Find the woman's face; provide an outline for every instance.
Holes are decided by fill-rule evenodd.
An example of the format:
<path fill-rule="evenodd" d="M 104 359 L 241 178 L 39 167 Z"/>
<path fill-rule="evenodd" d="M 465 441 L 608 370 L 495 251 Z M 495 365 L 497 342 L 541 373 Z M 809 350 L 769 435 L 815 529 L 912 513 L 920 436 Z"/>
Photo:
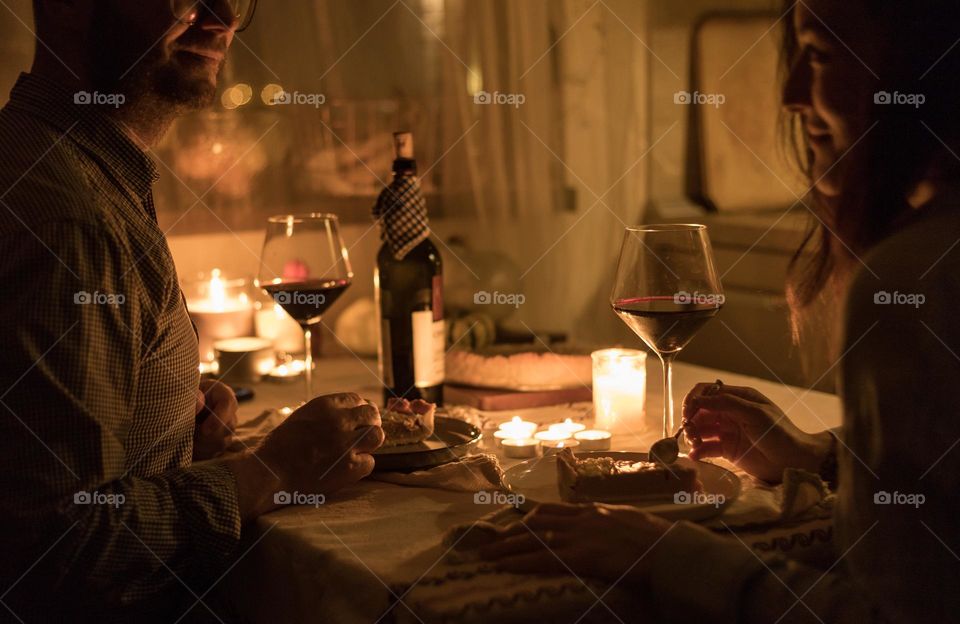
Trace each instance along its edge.
<path fill-rule="evenodd" d="M 783 104 L 786 110 L 799 115 L 811 150 L 813 182 L 818 191 L 830 197 L 839 194 L 846 153 L 858 142 L 869 128 L 868 121 L 877 82 L 874 68 L 879 57 L 877 47 L 870 39 L 869 19 L 856 9 L 858 3 L 845 0 L 807 0 L 795 4 L 793 22 L 798 46 L 783 94 Z"/>

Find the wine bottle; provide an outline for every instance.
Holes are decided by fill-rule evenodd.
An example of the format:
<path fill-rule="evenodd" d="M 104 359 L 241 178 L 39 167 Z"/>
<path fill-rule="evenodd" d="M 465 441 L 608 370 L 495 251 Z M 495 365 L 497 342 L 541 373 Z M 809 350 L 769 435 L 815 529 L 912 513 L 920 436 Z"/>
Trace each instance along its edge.
<path fill-rule="evenodd" d="M 394 180 L 381 193 L 374 210 L 374 216 L 379 223 L 383 243 L 377 256 L 374 280 L 378 326 L 378 364 L 385 402 L 392 397 L 411 399 L 419 398 L 440 405 L 443 398 L 445 335 L 443 300 L 442 260 L 429 235 L 426 205 L 419 182 L 413 148 L 413 138 L 410 132 L 394 133 L 395 159 L 393 165 Z"/>

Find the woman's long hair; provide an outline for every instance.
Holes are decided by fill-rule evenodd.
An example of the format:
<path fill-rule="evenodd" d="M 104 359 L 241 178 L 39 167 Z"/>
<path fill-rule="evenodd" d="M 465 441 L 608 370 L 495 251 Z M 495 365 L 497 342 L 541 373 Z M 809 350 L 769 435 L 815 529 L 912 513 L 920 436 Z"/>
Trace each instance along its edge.
<path fill-rule="evenodd" d="M 863 20 L 856 27 L 870 30 L 884 50 L 874 70 L 878 76 L 876 92 L 923 95 L 924 103 L 918 106 L 876 104 L 872 93 L 867 133 L 846 156 L 841 172 L 839 197 L 828 199 L 813 189 L 810 208 L 816 215 L 789 267 L 787 295 L 796 340 L 807 315 L 818 309 L 817 302 L 827 298 L 835 313 L 847 280 L 859 267 L 872 247 L 896 230 L 901 220 L 913 212 L 906 199 L 920 181 L 931 176 L 958 179 L 960 150 L 960 92 L 960 3 L 955 0 L 919 0 L 911 3 L 892 0 L 836 0 L 860 4 Z M 812 157 L 798 115 L 787 113 L 782 121 L 782 132 L 799 167 L 812 185 L 811 165 Z M 782 51 L 783 84 L 800 53 L 793 21 L 796 0 L 787 0 Z"/>

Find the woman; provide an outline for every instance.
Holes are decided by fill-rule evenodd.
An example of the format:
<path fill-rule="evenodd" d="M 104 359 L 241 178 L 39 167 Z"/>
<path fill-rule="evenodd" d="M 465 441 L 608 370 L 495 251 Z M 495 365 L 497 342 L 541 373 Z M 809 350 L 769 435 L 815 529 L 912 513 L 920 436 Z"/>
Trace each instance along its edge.
<path fill-rule="evenodd" d="M 697 385 L 684 400 L 683 417 L 699 430 L 692 457 L 725 457 L 760 479 L 776 483 L 787 466 L 817 471 L 833 480 L 830 466 L 839 466 L 834 516 L 836 563 L 825 571 L 782 559 L 762 560 L 735 537 L 716 534 L 686 522 L 672 523 L 624 506 L 542 506 L 523 519 L 526 527 L 513 528 L 483 553 L 508 570 L 574 573 L 597 577 L 645 594 L 657 621 L 829 622 L 958 621 L 960 605 L 955 585 L 960 576 L 960 534 L 954 525 L 960 513 L 960 424 L 952 390 L 960 386 L 960 324 L 954 322 L 953 305 L 960 300 L 960 159 L 960 46 L 960 22 L 955 1 L 791 0 L 786 17 L 784 110 L 801 137 L 804 168 L 810 178 L 816 226 L 793 262 L 788 292 L 796 327 L 809 326 L 817 308 L 836 318 L 844 336 L 833 341 L 844 413 L 838 435 L 801 433 L 765 396 L 750 388 L 724 387 L 721 392 L 703 394 L 708 384 Z M 898 494 L 888 505 L 882 493 Z"/>

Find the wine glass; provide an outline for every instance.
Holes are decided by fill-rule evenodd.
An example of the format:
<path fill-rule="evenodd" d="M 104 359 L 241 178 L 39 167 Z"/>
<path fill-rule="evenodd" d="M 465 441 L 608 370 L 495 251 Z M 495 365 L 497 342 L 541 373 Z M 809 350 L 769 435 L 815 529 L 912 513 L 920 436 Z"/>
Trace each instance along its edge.
<path fill-rule="evenodd" d="M 719 310 L 724 302 L 722 287 L 716 270 L 706 226 L 697 224 L 657 224 L 627 227 L 621 248 L 615 281 L 610 300 L 614 311 L 659 357 L 663 370 L 664 397 L 662 438 L 673 436 L 675 429 L 672 390 L 672 362 L 676 355 Z"/>
<path fill-rule="evenodd" d="M 307 214 L 273 216 L 268 219 L 257 281 L 258 285 L 300 325 L 304 332 L 305 354 L 305 402 L 314 397 L 312 383 L 312 332 L 321 321 L 322 315 L 343 293 L 351 283 L 353 275 L 347 250 L 342 240 L 337 216 L 330 214 L 311 213 Z"/>

